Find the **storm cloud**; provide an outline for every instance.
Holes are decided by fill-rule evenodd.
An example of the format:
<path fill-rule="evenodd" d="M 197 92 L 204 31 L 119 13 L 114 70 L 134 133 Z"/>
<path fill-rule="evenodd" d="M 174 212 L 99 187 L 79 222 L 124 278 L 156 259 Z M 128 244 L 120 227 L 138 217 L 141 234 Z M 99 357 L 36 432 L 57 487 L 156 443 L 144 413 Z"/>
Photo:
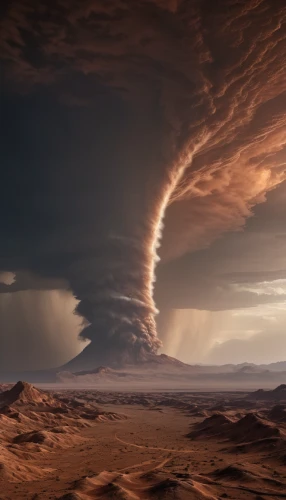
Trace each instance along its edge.
<path fill-rule="evenodd" d="M 77 310 L 89 323 L 80 336 L 92 341 L 82 356 L 101 361 L 133 361 L 157 350 L 160 346 L 155 323 L 156 309 L 153 292 L 158 251 L 164 263 L 207 246 L 225 232 L 242 227 L 256 205 L 265 201 L 266 194 L 285 180 L 285 102 L 285 70 L 282 63 L 286 55 L 286 9 L 283 1 L 251 0 L 242 3 L 235 0 L 159 1 L 143 0 L 135 4 L 129 0 L 114 1 L 51 2 L 27 0 L 23 2 L 11 2 L 5 10 L 2 28 L 2 51 L 7 91 L 4 156 L 6 160 L 6 177 L 7 191 L 2 202 L 9 214 L 9 220 L 2 220 L 1 231 L 6 237 L 1 252 L 0 268 L 10 270 L 29 269 L 41 275 L 66 280 L 79 302 Z M 15 125 L 14 111 L 25 117 Z M 21 231 L 13 236 L 21 220 Z M 14 141 L 18 141 L 18 151 L 13 150 Z M 22 211 L 17 214 L 17 202 Z"/>

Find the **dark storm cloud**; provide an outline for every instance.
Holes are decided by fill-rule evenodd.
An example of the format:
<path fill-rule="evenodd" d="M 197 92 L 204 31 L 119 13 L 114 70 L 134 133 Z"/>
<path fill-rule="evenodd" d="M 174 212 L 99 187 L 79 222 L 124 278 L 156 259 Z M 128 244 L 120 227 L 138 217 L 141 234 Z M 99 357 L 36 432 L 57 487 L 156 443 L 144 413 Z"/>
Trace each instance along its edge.
<path fill-rule="evenodd" d="M 27 290 L 11 293 L 7 289 L 6 293 L 0 293 L 0 329 L 1 333 L 0 342 L 0 371 L 43 369 L 58 366 L 77 354 L 85 344 L 78 343 L 78 335 L 82 327 L 82 320 L 72 312 L 76 305 L 76 301 L 69 292 L 62 290 L 42 290 Z"/>
<path fill-rule="evenodd" d="M 0 225 L 5 238 L 0 266 L 12 270 L 26 268 L 67 279 L 80 303 L 77 310 L 91 322 L 81 335 L 96 342 L 98 350 L 133 358 L 145 352 L 156 352 L 159 345 L 154 322 L 155 307 L 152 295 L 156 254 L 163 219 L 167 208 L 161 255 L 164 262 L 207 246 L 226 230 L 241 228 L 256 204 L 265 201 L 265 194 L 285 180 L 285 69 L 281 63 L 286 55 L 284 2 L 267 0 L 173 1 L 113 1 L 51 2 L 27 0 L 23 2 L 11 2 L 5 10 L 2 28 L 2 52 L 6 70 L 5 81 L 9 86 L 4 154 L 10 173 L 6 172 L 7 200 L 18 200 L 22 213 L 14 213 Z M 17 152 L 11 150 L 15 136 L 18 142 Z M 14 112 L 22 117 L 22 121 L 14 123 Z M 11 89 L 23 95 L 11 98 Z M 19 161 L 25 173 L 19 173 Z"/>
<path fill-rule="evenodd" d="M 0 289 L 0 293 L 11 293 L 26 290 L 60 290 L 68 288 L 68 283 L 62 279 L 45 277 L 34 274 L 28 271 L 18 271 L 16 276 L 13 273 L 13 281 L 11 277 L 9 277 L 9 281 L 4 281 L 5 277 L 1 280 L 1 276 L 8 273 L 0 273 Z"/>

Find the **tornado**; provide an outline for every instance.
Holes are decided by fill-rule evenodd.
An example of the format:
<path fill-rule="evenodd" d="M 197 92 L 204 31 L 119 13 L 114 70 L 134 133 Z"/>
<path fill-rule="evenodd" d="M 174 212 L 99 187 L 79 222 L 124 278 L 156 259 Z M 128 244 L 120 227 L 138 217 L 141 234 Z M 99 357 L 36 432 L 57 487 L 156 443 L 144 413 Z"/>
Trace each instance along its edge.
<path fill-rule="evenodd" d="M 66 229 L 54 239 L 53 255 L 68 256 L 61 268 L 52 271 L 67 280 L 78 303 L 76 311 L 86 321 L 80 336 L 90 342 L 80 355 L 69 363 L 68 367 L 93 367 L 97 364 L 118 365 L 141 362 L 155 356 L 162 345 L 156 331 L 156 270 L 158 265 L 208 245 L 226 231 L 241 228 L 255 205 L 264 201 L 267 193 L 285 180 L 285 110 L 285 70 L 282 63 L 286 56 L 286 12 L 284 2 L 277 0 L 221 0 L 217 2 L 210 0 L 141 0 L 135 4 L 129 0 L 103 2 L 84 0 L 79 4 L 62 0 L 54 3 L 51 17 L 47 20 L 48 3 L 26 0 L 20 7 L 16 2 L 6 9 L 3 25 L 3 58 L 8 81 L 19 81 L 30 94 L 40 87 L 58 89 L 66 86 L 71 73 L 94 81 L 121 101 L 128 117 L 122 133 L 120 120 L 115 132 L 117 147 L 112 135 L 106 148 L 117 150 L 112 160 L 119 165 L 114 178 L 110 178 L 113 187 L 119 184 L 115 204 L 111 199 L 104 204 L 104 210 L 114 212 L 113 222 L 95 230 L 103 208 L 79 202 L 81 185 L 87 175 L 89 186 L 100 184 L 100 161 L 95 161 L 93 177 L 84 164 L 78 167 L 77 179 L 84 179 L 73 186 L 69 210 L 76 220 L 70 219 Z M 68 106 L 92 106 L 92 91 L 89 97 L 68 94 Z M 35 43 L 42 55 L 41 64 L 28 52 Z M 62 207 L 56 208 L 61 216 Z"/>

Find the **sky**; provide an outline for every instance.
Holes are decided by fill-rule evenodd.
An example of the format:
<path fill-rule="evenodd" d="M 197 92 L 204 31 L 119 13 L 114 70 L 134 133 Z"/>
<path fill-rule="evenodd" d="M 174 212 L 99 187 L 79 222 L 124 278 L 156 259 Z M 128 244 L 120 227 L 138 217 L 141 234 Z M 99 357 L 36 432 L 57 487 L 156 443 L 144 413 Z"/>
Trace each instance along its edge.
<path fill-rule="evenodd" d="M 264 363 L 286 359 L 286 261 L 285 203 L 286 199 L 286 72 L 282 62 L 286 55 L 286 12 L 284 0 L 193 0 L 141 0 L 135 4 L 130 0 L 84 0 L 80 3 L 63 0 L 15 0 L 2 5 L 1 35 L 2 79 L 1 91 L 0 304 L 0 362 L 2 369 L 36 369 L 61 365 L 80 353 L 78 362 L 100 364 L 133 362 L 161 351 L 190 363 Z"/>

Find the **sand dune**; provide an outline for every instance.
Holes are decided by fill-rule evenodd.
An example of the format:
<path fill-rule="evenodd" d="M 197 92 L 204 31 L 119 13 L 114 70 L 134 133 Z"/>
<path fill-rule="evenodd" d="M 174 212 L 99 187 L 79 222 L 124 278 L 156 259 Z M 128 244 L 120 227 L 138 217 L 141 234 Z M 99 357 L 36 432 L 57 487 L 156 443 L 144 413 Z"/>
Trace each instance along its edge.
<path fill-rule="evenodd" d="M 228 439 L 239 443 L 242 442 L 246 443 L 274 437 L 276 438 L 281 437 L 282 439 L 286 439 L 285 433 L 278 428 L 274 423 L 262 419 L 254 413 L 248 413 L 243 417 L 236 421 L 222 414 L 215 414 L 207 418 L 201 423 L 197 425 L 195 429 L 188 434 L 189 437 L 194 439 L 209 436 L 217 437 L 221 439 Z"/>
<path fill-rule="evenodd" d="M 211 436 L 217 436 L 226 437 L 229 430 L 231 428 L 232 420 L 226 416 L 222 414 L 213 414 L 212 416 L 208 417 L 204 420 L 196 425 L 194 430 L 189 433 L 188 436 L 193 439 Z"/>
<path fill-rule="evenodd" d="M 275 421 L 286 422 L 286 406 L 282 405 L 275 405 L 268 413 L 268 415 L 267 415 L 269 419 Z"/>
<path fill-rule="evenodd" d="M 268 476 L 267 473 L 259 473 L 253 465 L 247 464 L 244 465 L 241 464 L 237 465 L 230 465 L 224 468 L 216 470 L 208 476 L 213 479 L 216 484 L 232 485 L 236 488 L 238 484 L 241 490 L 257 493 L 262 493 L 268 497 L 278 498 L 280 496 L 284 497 L 285 483 L 277 479 Z"/>
<path fill-rule="evenodd" d="M 244 482 L 251 482 L 256 479 L 254 478 L 256 477 L 253 473 L 242 468 L 234 465 L 230 465 L 225 468 L 216 470 L 210 475 L 216 479 L 226 481 L 232 481 L 237 482 L 235 481 Z"/>
<path fill-rule="evenodd" d="M 104 471 L 97 475 L 92 477 L 87 477 L 74 483 L 73 487 L 74 491 L 59 498 L 62 500 L 66 500 L 74 498 L 81 499 L 97 499 L 102 498 L 107 499 L 130 500 L 151 499 L 174 500 L 172 499 L 185 500 L 214 500 L 218 498 L 211 493 L 211 488 L 201 483 L 192 480 L 189 476 L 183 479 L 170 478 L 165 472 L 153 466 L 146 472 L 139 471 L 130 473 L 121 473 Z"/>
<path fill-rule="evenodd" d="M 49 468 L 43 468 L 39 466 L 30 463 L 26 460 L 21 461 L 17 460 L 15 456 L 4 447 L 0 445 L 0 481 L 20 482 L 25 481 L 29 481 L 36 480 L 42 478 L 53 471 Z"/>
<path fill-rule="evenodd" d="M 241 442 L 248 442 L 274 437 L 278 437 L 282 436 L 282 433 L 276 425 L 270 422 L 263 420 L 253 413 L 249 413 L 244 417 L 233 424 L 229 434 L 230 438 L 236 441 Z"/>
<path fill-rule="evenodd" d="M 273 390 L 270 390 L 266 391 L 262 389 L 260 389 L 252 393 L 248 396 L 252 399 L 261 400 L 286 401 L 286 384 L 281 384 Z"/>
<path fill-rule="evenodd" d="M 43 446 L 50 448 L 65 448 L 69 447 L 74 444 L 78 443 L 82 441 L 81 437 L 76 435 L 78 429 L 70 427 L 57 427 L 47 430 L 35 431 L 19 434 L 14 438 L 13 443 L 17 444 L 32 443 L 41 444 L 43 450 Z"/>

